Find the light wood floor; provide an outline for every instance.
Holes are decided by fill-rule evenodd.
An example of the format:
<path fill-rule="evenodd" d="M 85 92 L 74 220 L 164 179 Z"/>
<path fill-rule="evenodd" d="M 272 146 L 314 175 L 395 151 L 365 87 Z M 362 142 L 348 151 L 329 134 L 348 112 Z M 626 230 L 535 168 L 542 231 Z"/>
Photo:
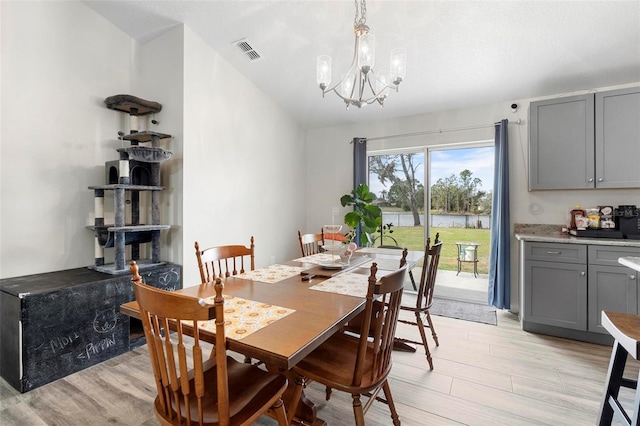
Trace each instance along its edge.
<path fill-rule="evenodd" d="M 395 352 L 391 386 L 403 425 L 595 425 L 610 353 L 609 347 L 532 334 L 522 331 L 516 316 L 498 310 L 498 327 L 442 317 L 433 317 L 441 346 L 432 350 L 436 370 L 429 372 L 423 350 L 416 353 Z M 145 346 L 21 395 L 0 379 L 0 425 L 7 426 L 58 425 L 62 426 L 107 425 L 157 425 L 151 408 L 155 390 L 146 348 Z M 329 402 L 324 402 L 324 388 L 312 383 L 307 390 L 308 396 L 319 405 L 319 416 L 332 425 L 353 425 L 350 396 L 335 392 Z M 387 406 L 375 402 L 366 416 L 367 425 L 391 425 Z M 406 325 L 400 325 L 399 335 L 416 336 L 418 331 Z M 628 368 L 627 376 L 637 378 L 637 364 L 632 360 L 632 368 Z M 627 390 L 625 404 L 632 403 L 633 395 Z M 271 419 L 264 418 L 259 424 L 272 425 Z"/>

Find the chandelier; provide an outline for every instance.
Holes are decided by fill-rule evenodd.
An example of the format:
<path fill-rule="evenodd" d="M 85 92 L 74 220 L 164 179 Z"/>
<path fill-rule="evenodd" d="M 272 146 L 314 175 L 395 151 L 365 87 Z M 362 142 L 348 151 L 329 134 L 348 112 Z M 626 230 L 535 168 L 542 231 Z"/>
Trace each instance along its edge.
<path fill-rule="evenodd" d="M 366 24 L 366 0 L 362 0 L 359 8 L 357 0 L 354 0 L 356 12 L 354 20 L 355 45 L 353 60 L 349 69 L 337 83 L 331 87 L 332 60 L 331 56 L 322 55 L 317 58 L 317 82 L 324 95 L 332 91 L 345 102 L 347 111 L 352 104 L 359 108 L 377 102 L 382 106 L 391 90 L 398 91 L 398 87 L 406 73 L 406 50 L 402 48 L 396 48 L 391 51 L 390 66 L 390 71 L 382 71 L 374 72 L 375 50 L 375 36 L 369 32 L 369 28 Z"/>

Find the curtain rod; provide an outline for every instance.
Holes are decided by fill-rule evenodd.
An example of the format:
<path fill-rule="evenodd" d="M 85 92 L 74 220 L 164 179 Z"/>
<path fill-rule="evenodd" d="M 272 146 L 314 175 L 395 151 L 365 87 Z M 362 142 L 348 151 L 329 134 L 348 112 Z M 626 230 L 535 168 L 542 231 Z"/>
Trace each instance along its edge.
<path fill-rule="evenodd" d="M 462 127 L 446 129 L 442 129 L 401 134 L 368 138 L 362 138 L 368 141 L 398 138 L 424 135 L 444 133 L 450 132 L 488 128 L 495 126 L 498 122 L 493 124 L 481 125 Z M 510 122 L 507 124 L 514 124 L 519 125 L 521 122 L 521 118 L 516 121 Z"/>

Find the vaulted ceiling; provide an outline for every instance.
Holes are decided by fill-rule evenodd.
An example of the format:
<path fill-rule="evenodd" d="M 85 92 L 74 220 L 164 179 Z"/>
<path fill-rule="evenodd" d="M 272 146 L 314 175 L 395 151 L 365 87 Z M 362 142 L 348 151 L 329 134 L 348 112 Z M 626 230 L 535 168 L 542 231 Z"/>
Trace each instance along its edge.
<path fill-rule="evenodd" d="M 315 80 L 316 57 L 321 54 L 332 55 L 334 80 L 347 70 L 353 56 L 355 1 L 278 1 L 111 1 L 86 1 L 86 4 L 142 44 L 182 22 L 284 108 L 306 129 L 398 117 L 526 98 L 560 94 L 640 81 L 640 1 L 432 1 L 370 0 L 367 4 L 367 22 L 376 38 L 376 69 L 388 69 L 389 53 L 394 46 L 407 48 L 407 75 L 398 92 L 390 94 L 383 109 L 376 105 L 346 110 L 343 102 L 331 93 L 324 100 Z M 244 38 L 262 58 L 251 62 L 234 44 Z"/>

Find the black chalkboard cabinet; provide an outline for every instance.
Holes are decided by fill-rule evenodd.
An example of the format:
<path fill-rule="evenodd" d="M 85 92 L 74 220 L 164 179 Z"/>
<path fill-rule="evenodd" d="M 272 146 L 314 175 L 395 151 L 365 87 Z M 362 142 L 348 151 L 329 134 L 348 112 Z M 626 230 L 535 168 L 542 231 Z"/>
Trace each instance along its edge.
<path fill-rule="evenodd" d="M 120 304 L 135 300 L 130 275 L 116 276 L 95 271 L 88 268 L 75 269 L 4 279 L 0 281 L 0 375 L 10 384 L 21 392 L 25 392 L 116 356 L 144 343 L 141 322 L 119 313 Z M 171 291 L 181 288 L 181 266 L 174 264 L 166 263 L 160 266 L 142 271 L 143 281 L 156 287 Z"/>

